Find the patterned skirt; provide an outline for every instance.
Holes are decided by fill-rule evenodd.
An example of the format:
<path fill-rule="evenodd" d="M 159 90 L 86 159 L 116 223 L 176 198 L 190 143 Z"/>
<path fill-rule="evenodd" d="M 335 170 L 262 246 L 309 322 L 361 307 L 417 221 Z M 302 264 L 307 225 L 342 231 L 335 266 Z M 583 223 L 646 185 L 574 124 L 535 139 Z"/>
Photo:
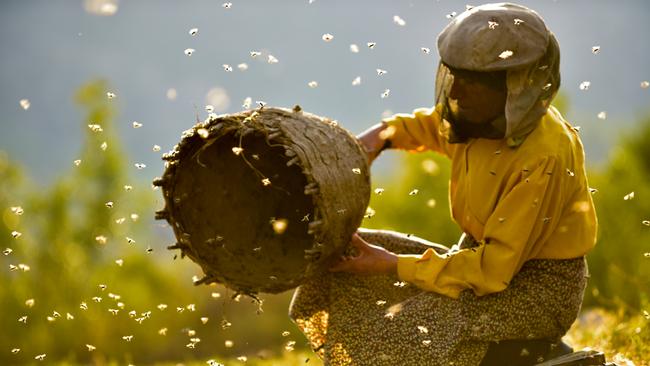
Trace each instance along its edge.
<path fill-rule="evenodd" d="M 304 333 L 314 350 L 326 365 L 479 365 L 491 342 L 513 339 L 542 339 L 557 340 L 563 336 L 576 318 L 580 309 L 588 275 L 585 260 L 581 258 L 565 260 L 531 260 L 526 262 L 507 288 L 501 292 L 478 297 L 470 290 L 463 291 L 458 299 L 424 291 L 412 285 L 400 282 L 396 275 L 381 275 L 365 276 L 343 273 L 328 273 L 302 285 L 295 291 L 289 310 L 290 317 Z M 450 249 L 415 237 L 388 231 L 360 230 L 359 235 L 367 241 L 399 254 L 421 253 L 430 247 L 441 253 Z"/>

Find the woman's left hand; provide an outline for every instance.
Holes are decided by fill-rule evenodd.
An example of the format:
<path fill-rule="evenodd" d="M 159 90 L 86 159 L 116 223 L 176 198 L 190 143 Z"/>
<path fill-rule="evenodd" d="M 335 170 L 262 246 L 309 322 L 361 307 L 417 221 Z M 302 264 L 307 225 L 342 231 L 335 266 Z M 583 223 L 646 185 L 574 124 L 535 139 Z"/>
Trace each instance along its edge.
<path fill-rule="evenodd" d="M 398 260 L 397 255 L 379 246 L 370 244 L 364 240 L 355 232 L 350 243 L 358 250 L 358 256 L 342 256 L 329 270 L 333 272 L 347 272 L 359 274 L 395 274 L 397 271 L 397 264 Z"/>

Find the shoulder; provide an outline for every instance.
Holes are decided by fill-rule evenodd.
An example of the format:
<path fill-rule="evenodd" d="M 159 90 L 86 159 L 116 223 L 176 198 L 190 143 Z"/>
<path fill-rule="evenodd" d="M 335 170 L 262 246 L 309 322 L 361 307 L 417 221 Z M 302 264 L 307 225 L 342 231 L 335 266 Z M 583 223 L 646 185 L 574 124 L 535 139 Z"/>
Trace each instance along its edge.
<path fill-rule="evenodd" d="M 532 170 L 537 169 L 544 170 L 545 174 L 554 181 L 561 182 L 568 190 L 585 185 L 586 181 L 584 166 L 584 150 L 578 134 L 578 130 L 565 120 L 557 109 L 550 107 L 536 128 L 518 149 L 518 162 Z"/>
<path fill-rule="evenodd" d="M 535 157 L 539 158 L 551 157 L 558 161 L 564 165 L 573 165 L 573 161 L 577 158 L 582 158 L 583 150 L 582 144 L 578 135 L 578 129 L 574 127 L 567 121 L 563 117 L 557 109 L 551 106 L 546 113 L 541 119 L 538 125 L 525 140 L 523 144 L 518 147 L 520 156 L 525 157 Z"/>

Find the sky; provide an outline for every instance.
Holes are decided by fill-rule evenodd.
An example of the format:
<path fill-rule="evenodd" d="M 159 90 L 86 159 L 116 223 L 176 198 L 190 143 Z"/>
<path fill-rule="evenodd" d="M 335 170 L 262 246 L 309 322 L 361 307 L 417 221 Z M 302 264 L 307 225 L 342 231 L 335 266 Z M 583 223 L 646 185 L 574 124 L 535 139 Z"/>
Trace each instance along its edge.
<path fill-rule="evenodd" d="M 453 14 L 465 10 L 465 1 L 439 0 L 357 0 L 235 0 L 227 1 L 199 0 L 174 1 L 170 0 L 1 0 L 0 9 L 0 149 L 25 166 L 26 173 L 38 182 L 50 182 L 66 173 L 80 154 L 83 134 L 83 112 L 74 104 L 73 95 L 82 84 L 95 79 L 107 80 L 118 113 L 116 122 L 130 161 L 148 165 L 138 176 L 148 180 L 164 172 L 160 155 L 179 141 L 181 132 L 207 116 L 205 105 L 212 104 L 217 114 L 242 111 L 245 98 L 287 108 L 299 104 L 306 111 L 337 120 L 341 126 L 356 134 L 381 120 L 382 116 L 433 105 L 434 74 L 438 60 L 435 39 Z M 650 21 L 650 1 L 540 0 L 519 2 L 538 11 L 559 40 L 561 51 L 562 93 L 568 98 L 570 108 L 562 112 L 572 124 L 580 126 L 589 165 L 604 161 L 615 146 L 619 131 L 629 130 L 645 116 L 650 116 L 650 88 L 642 88 L 642 82 L 650 80 Z M 377 164 L 377 173 L 390 172 L 400 154 L 384 154 Z M 587 80 L 590 84 L 586 91 L 579 88 Z M 23 99 L 29 100 L 29 109 L 20 104 Z M 351 52 L 351 44 L 358 45 L 359 52 Z M 327 42 L 322 39 L 326 33 L 334 37 Z M 161 145 L 162 151 L 152 151 L 153 145 Z M 377 68 L 387 72 L 379 77 Z M 133 129 L 133 121 L 143 125 Z M 278 61 L 269 64 L 271 55 Z M 352 85 L 358 76 L 361 83 Z"/>

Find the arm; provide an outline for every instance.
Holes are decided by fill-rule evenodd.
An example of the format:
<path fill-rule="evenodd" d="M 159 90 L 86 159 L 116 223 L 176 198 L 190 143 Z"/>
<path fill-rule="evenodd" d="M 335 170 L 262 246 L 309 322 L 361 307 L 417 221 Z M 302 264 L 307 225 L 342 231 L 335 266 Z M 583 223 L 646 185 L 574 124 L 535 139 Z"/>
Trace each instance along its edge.
<path fill-rule="evenodd" d="M 513 277 L 519 270 L 524 262 L 536 255 L 557 226 L 563 206 L 562 187 L 563 175 L 554 158 L 543 158 L 531 172 L 522 176 L 520 180 L 499 202 L 494 211 L 485 224 L 482 245 L 476 248 L 461 250 L 452 254 L 440 255 L 429 249 L 423 255 L 398 255 L 398 276 L 404 281 L 410 282 L 423 289 L 456 298 L 463 289 L 471 289 L 479 296 L 501 291 L 506 288 Z"/>
<path fill-rule="evenodd" d="M 393 148 L 411 151 L 419 151 L 432 150 L 448 156 L 450 156 L 450 149 L 446 140 L 440 133 L 440 125 L 441 121 L 439 112 L 439 108 L 421 108 L 416 110 L 411 114 L 397 114 L 371 127 L 359 135 L 358 138 L 364 147 L 368 155 L 369 162 L 372 163 L 382 151 L 388 148 Z"/>
<path fill-rule="evenodd" d="M 383 121 L 386 125 L 385 136 L 390 139 L 394 148 L 417 152 L 429 150 L 435 151 L 449 157 L 451 156 L 451 148 L 446 139 L 440 132 L 441 120 L 440 113 L 441 105 L 434 108 L 420 108 L 415 110 L 410 114 L 397 114 Z"/>

